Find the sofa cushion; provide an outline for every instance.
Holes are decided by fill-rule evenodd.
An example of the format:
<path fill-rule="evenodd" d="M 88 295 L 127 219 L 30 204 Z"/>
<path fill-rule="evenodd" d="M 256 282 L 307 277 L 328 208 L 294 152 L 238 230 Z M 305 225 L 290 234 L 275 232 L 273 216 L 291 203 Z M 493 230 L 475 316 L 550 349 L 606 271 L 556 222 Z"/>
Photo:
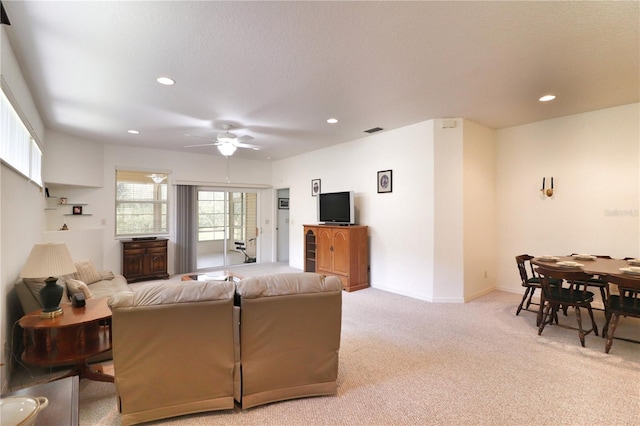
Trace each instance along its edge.
<path fill-rule="evenodd" d="M 152 283 L 139 287 L 134 291 L 123 292 L 114 294 L 108 302 L 110 307 L 119 308 L 123 307 L 146 306 L 204 301 L 211 300 L 220 300 L 233 299 L 235 287 L 233 282 L 221 281 L 216 280 L 212 281 L 190 281 L 175 283 Z"/>
<path fill-rule="evenodd" d="M 121 275 L 115 275 L 113 279 L 104 279 L 93 283 L 88 285 L 89 289 L 93 295 L 94 298 L 98 298 L 109 297 L 116 293 L 123 292 L 127 292 L 131 290 L 125 278 Z"/>
<path fill-rule="evenodd" d="M 88 299 L 93 297 L 93 295 L 87 284 L 80 280 L 71 279 L 66 282 L 68 293 L 72 295 L 78 293 L 84 294 L 85 298 Z"/>
<path fill-rule="evenodd" d="M 77 270 L 73 277 L 76 279 L 82 281 L 87 284 L 91 284 L 101 280 L 102 279 L 101 275 L 97 269 L 96 269 L 91 260 L 86 260 L 84 261 L 75 263 L 76 268 Z"/>
<path fill-rule="evenodd" d="M 243 298 L 247 299 L 263 297 L 310 293 L 318 293 L 330 291 L 339 291 L 343 288 L 340 279 L 333 276 L 327 277 L 320 274 L 304 272 L 306 273 L 285 273 L 259 276 L 246 278 L 240 281 L 237 285 L 237 292 Z"/>

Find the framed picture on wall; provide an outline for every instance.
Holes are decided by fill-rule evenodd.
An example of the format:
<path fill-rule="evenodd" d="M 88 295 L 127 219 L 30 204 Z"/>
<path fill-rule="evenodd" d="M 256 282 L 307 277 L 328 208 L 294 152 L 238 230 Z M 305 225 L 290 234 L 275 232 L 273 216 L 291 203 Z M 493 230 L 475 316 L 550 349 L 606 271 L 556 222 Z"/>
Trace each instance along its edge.
<path fill-rule="evenodd" d="M 83 210 L 82 206 L 76 205 L 75 204 L 72 208 L 72 214 L 75 215 L 82 215 L 82 210 Z"/>
<path fill-rule="evenodd" d="M 320 193 L 321 187 L 321 179 L 313 179 L 311 182 L 311 190 L 312 196 L 316 196 Z"/>
<path fill-rule="evenodd" d="M 289 198 L 279 198 L 278 201 L 278 208 L 281 209 L 289 209 Z"/>
<path fill-rule="evenodd" d="M 392 170 L 387 170 L 383 171 L 379 171 L 377 174 L 377 193 L 388 193 L 392 192 Z"/>

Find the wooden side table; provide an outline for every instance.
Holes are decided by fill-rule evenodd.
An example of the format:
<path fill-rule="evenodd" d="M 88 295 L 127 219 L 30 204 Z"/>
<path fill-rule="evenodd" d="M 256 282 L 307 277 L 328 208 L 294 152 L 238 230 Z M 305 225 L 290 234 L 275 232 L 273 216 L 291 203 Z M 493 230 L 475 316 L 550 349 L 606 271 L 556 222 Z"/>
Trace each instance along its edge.
<path fill-rule="evenodd" d="M 55 318 L 40 318 L 40 310 L 28 314 L 19 319 L 19 325 L 24 329 L 24 351 L 21 359 L 26 363 L 39 366 L 56 366 L 73 364 L 74 368 L 69 374 L 97 381 L 114 382 L 113 376 L 102 373 L 101 367 L 91 368 L 88 363 L 88 359 L 111 349 L 111 311 L 107 304 L 107 297 L 97 299 L 88 299 L 84 307 L 75 308 L 70 303 L 60 304 L 64 314 Z"/>
<path fill-rule="evenodd" d="M 49 404 L 43 411 L 39 413 L 36 419 L 35 426 L 51 425 L 52 426 L 78 426 L 79 422 L 79 378 L 74 376 L 50 382 L 36 385 L 25 388 L 2 395 L 3 397 L 14 396 L 26 396 L 39 397 L 44 396 L 49 400 Z"/>

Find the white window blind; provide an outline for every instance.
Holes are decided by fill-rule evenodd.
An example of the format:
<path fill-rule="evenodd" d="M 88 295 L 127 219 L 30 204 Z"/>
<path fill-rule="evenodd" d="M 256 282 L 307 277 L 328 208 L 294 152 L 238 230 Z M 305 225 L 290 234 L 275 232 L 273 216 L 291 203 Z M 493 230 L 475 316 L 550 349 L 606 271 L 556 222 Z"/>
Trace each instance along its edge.
<path fill-rule="evenodd" d="M 33 138 L 22 120 L 10 102 L 4 91 L 0 91 L 0 159 L 14 169 L 41 186 L 42 185 L 41 170 L 42 152 Z"/>

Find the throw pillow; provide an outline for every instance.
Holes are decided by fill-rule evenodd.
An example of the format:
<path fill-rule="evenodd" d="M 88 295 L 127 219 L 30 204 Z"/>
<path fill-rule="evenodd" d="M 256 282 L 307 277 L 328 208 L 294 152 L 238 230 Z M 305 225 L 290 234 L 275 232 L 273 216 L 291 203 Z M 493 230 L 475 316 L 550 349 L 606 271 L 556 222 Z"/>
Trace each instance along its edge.
<path fill-rule="evenodd" d="M 74 275 L 76 280 L 79 280 L 87 284 L 91 284 L 101 280 L 101 276 L 93 264 L 91 260 L 84 260 L 86 261 L 79 262 L 75 264 L 77 271 Z"/>
<path fill-rule="evenodd" d="M 115 277 L 112 271 L 100 271 L 101 279 L 102 280 L 111 280 L 115 278 Z"/>
<path fill-rule="evenodd" d="M 92 293 L 86 283 L 80 280 L 71 279 L 66 282 L 69 294 L 83 293 L 86 299 L 93 297 Z"/>

